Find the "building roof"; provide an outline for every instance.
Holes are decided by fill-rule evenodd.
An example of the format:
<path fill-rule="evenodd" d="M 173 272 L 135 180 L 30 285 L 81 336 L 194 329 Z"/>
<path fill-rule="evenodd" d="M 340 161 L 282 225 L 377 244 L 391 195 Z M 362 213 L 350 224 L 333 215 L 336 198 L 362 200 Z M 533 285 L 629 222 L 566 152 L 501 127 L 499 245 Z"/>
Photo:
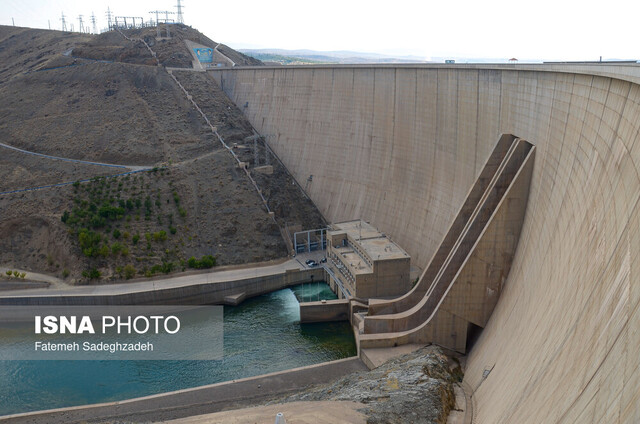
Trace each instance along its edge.
<path fill-rule="evenodd" d="M 410 257 L 403 249 L 374 227 L 365 221 L 357 220 L 338 223 L 332 225 L 332 233 L 338 233 L 345 232 L 350 238 L 358 243 L 360 247 L 372 261 L 395 259 L 406 258 Z"/>

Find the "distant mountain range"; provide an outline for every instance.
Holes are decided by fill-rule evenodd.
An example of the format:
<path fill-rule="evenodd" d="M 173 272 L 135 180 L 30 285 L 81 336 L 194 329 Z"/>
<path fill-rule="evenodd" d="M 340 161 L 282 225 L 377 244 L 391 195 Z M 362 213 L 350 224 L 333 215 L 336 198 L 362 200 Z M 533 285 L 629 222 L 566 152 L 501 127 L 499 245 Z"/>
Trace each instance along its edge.
<path fill-rule="evenodd" d="M 265 49 L 241 49 L 240 52 L 265 62 L 275 62 L 283 64 L 326 63 L 339 64 L 380 63 L 432 63 L 423 57 L 413 56 L 395 56 L 373 53 L 369 53 L 349 51 L 325 51 L 303 50 Z"/>
<path fill-rule="evenodd" d="M 511 58 L 482 58 L 449 56 L 451 57 L 434 57 L 428 58 L 412 55 L 389 55 L 374 53 L 350 51 L 317 51 L 305 49 L 297 50 L 273 49 L 239 49 L 240 52 L 265 62 L 276 62 L 284 65 L 295 64 L 355 64 L 378 63 L 444 63 L 451 60 L 459 64 L 469 63 L 490 64 L 509 63 Z M 544 60 L 521 58 L 516 61 L 521 64 L 542 63 Z M 604 59 L 603 63 L 615 63 L 636 62 L 616 59 Z M 593 64 L 598 60 L 588 62 Z"/>

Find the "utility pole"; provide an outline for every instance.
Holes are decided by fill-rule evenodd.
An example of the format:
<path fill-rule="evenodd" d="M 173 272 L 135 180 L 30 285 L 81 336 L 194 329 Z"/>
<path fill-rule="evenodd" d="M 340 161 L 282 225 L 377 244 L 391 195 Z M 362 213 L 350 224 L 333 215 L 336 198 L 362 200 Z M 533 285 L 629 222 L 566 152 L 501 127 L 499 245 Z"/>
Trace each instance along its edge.
<path fill-rule="evenodd" d="M 177 22 L 181 24 L 184 24 L 184 22 L 182 10 L 184 6 L 182 6 L 181 0 L 177 0 L 177 7 L 176 5 L 177 11 Z"/>
<path fill-rule="evenodd" d="M 50 31 L 51 29 L 50 20 L 48 20 L 48 25 Z"/>
<path fill-rule="evenodd" d="M 79 32 L 82 33 L 84 32 L 83 23 L 83 19 L 82 21 L 83 15 L 79 15 L 78 17 L 79 23 Z"/>
<path fill-rule="evenodd" d="M 15 28 L 15 22 L 13 16 L 12 18 L 12 23 Z"/>
<path fill-rule="evenodd" d="M 62 31 L 67 31 L 66 22 L 64 13 L 62 13 L 61 22 L 62 20 Z"/>
<path fill-rule="evenodd" d="M 108 29 L 111 30 L 112 28 L 112 11 L 111 13 L 109 6 L 106 13 L 106 14 L 108 22 Z"/>
<path fill-rule="evenodd" d="M 94 12 L 92 12 L 91 19 L 93 31 L 94 34 L 96 34 L 99 32 L 97 31 L 96 18 Z"/>

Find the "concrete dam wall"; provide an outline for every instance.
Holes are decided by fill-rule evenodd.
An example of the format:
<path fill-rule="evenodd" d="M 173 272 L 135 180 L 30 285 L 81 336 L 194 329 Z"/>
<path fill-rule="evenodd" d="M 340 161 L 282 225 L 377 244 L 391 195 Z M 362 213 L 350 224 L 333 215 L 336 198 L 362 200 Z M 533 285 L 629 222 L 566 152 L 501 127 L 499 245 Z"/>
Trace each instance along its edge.
<path fill-rule="evenodd" d="M 211 72 L 231 99 L 240 107 L 329 220 L 338 221 L 362 217 L 394 239 L 424 268 L 434 253 L 501 134 L 513 134 L 534 144 L 537 150 L 523 227 L 513 264 L 501 297 L 484 331 L 469 354 L 465 382 L 473 394 L 474 420 L 478 423 L 509 423 L 640 422 L 640 211 L 637 207 L 640 190 L 640 141 L 640 68 L 633 66 L 561 65 L 517 66 L 330 66 L 227 69 Z"/>

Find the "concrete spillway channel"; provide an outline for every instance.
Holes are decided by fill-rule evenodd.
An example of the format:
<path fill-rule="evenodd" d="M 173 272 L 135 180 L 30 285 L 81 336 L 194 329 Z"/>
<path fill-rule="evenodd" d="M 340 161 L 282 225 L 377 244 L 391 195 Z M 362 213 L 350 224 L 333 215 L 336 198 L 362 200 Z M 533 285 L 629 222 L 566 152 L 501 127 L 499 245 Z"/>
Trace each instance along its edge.
<path fill-rule="evenodd" d="M 496 304 L 504 281 L 508 275 L 518 242 L 528 198 L 529 187 L 535 149 L 530 143 L 512 136 L 503 136 L 498 143 L 435 255 L 414 289 L 406 295 L 391 301 L 372 301 L 369 313 L 364 319 L 363 331 L 359 338 L 361 348 L 389 347 L 401 344 L 433 342 L 454 350 L 465 353 L 468 328 L 472 325 L 484 328 Z"/>

